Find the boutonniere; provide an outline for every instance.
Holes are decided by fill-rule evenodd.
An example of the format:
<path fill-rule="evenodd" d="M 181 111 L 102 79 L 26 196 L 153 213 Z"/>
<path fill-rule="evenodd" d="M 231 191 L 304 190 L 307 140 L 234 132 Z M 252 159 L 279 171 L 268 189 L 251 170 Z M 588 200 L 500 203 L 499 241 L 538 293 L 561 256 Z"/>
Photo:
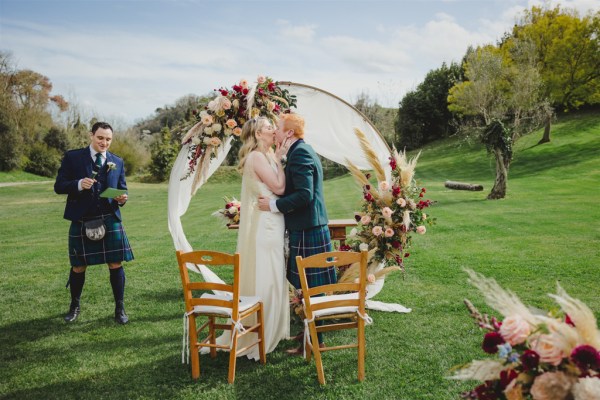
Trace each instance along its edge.
<path fill-rule="evenodd" d="M 281 164 L 284 168 L 286 166 L 287 162 L 287 156 L 285 155 L 284 154 L 281 158 Z"/>
<path fill-rule="evenodd" d="M 113 162 L 108 162 L 106 163 L 107 167 L 107 170 L 116 170 L 116 164 Z"/>

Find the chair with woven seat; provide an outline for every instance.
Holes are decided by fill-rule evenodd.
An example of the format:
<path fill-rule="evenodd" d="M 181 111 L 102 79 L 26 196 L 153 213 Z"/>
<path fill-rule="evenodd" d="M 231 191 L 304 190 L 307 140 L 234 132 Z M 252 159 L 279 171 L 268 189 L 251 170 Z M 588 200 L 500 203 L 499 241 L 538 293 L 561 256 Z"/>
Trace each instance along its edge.
<path fill-rule="evenodd" d="M 191 353 L 191 367 L 193 379 L 198 379 L 200 375 L 200 349 L 209 348 L 211 357 L 216 358 L 216 349 L 229 350 L 229 361 L 228 382 L 233 383 L 235 378 L 236 360 L 238 355 L 254 346 L 259 346 L 259 355 L 261 364 L 265 364 L 266 358 L 264 343 L 263 312 L 263 305 L 259 297 L 253 296 L 240 296 L 239 292 L 240 288 L 239 279 L 240 255 L 211 251 L 200 250 L 188 252 L 177 251 L 177 256 L 184 294 L 186 322 L 187 334 L 190 337 L 185 339 Z M 186 263 L 210 265 L 214 267 L 233 266 L 233 284 L 201 282 L 191 282 Z M 230 331 L 232 340 L 226 344 L 219 344 L 216 340 L 216 330 Z M 258 335 L 256 340 L 242 348 L 238 348 L 238 340 L 253 332 Z M 256 316 L 255 322 L 248 326 L 241 322 L 251 316 Z M 199 317 L 206 317 L 207 321 L 198 328 L 196 324 Z M 208 335 L 200 341 L 199 336 L 208 327 Z M 219 324 L 218 319 L 228 320 Z M 209 294 L 205 291 L 215 291 Z M 205 292 L 198 296 L 201 291 Z"/>
<path fill-rule="evenodd" d="M 296 257 L 303 297 L 303 303 L 305 318 L 304 322 L 305 328 L 304 346 L 306 353 L 306 360 L 310 361 L 312 352 L 314 355 L 319 384 L 325 385 L 325 380 L 321 352 L 353 348 L 358 348 L 358 380 L 363 381 L 365 374 L 364 362 L 365 354 L 365 324 L 370 324 L 373 320 L 365 313 L 366 287 L 367 251 L 357 252 L 337 252 L 323 253 L 304 258 L 300 256 Z M 358 282 L 352 283 L 338 283 L 308 288 L 306 274 L 306 269 L 348 265 L 360 262 Z M 327 347 L 311 344 L 318 343 L 317 332 L 329 332 L 344 329 L 357 329 L 356 343 Z M 316 321 L 325 321 L 323 325 L 317 325 Z"/>

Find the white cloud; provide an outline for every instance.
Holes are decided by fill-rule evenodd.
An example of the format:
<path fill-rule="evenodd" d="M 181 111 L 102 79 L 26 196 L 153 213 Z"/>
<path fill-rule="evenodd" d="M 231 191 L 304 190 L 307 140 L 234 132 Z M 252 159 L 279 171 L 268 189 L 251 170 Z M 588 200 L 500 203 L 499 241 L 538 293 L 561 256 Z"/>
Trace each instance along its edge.
<path fill-rule="evenodd" d="M 305 43 L 310 43 L 316 35 L 316 31 L 317 25 L 312 24 L 304 25 L 299 25 L 293 26 L 289 21 L 285 20 L 278 20 L 277 23 L 280 27 L 280 33 L 282 37 L 288 39 L 292 40 L 296 40 Z"/>

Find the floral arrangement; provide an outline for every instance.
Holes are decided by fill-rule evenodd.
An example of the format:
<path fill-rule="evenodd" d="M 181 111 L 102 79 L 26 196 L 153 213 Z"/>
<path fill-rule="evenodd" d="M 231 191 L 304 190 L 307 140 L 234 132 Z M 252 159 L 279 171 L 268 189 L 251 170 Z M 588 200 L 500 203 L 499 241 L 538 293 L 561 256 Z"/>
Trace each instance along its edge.
<path fill-rule="evenodd" d="M 560 307 L 560 312 L 545 313 L 533 311 L 522 303 L 514 293 L 504 290 L 493 280 L 466 269 L 472 283 L 482 292 L 488 304 L 505 317 L 501 321 L 480 312 L 466 299 L 465 303 L 478 326 L 486 331 L 481 348 L 488 354 L 495 354 L 496 358 L 475 361 L 457 371 L 451 378 L 463 380 L 479 380 L 484 382 L 473 390 L 463 394 L 463 398 L 486 400 L 504 399 L 511 400 L 525 399 L 542 400 L 585 400 L 600 399 L 600 334 L 593 312 L 582 302 L 571 297 L 558 285 L 557 295 L 549 294 Z"/>
<path fill-rule="evenodd" d="M 229 199 L 228 197 L 224 197 L 225 207 L 216 211 L 211 215 L 221 218 L 226 222 L 226 226 L 234 225 L 238 225 L 240 221 L 241 207 L 241 202 L 235 198 Z"/>
<path fill-rule="evenodd" d="M 410 255 L 408 251 L 411 244 L 411 233 L 423 234 L 427 231 L 426 226 L 434 223 L 435 219 L 429 217 L 424 211 L 432 204 L 431 200 L 424 199 L 426 188 L 418 186 L 414 178 L 415 167 L 419 155 L 409 160 L 404 152 L 400 153 L 394 149 L 389 159 L 390 174 L 388 178 L 383 167 L 364 134 L 358 128 L 355 132 L 360 141 L 361 147 L 375 174 L 377 183 L 372 185 L 370 173 L 364 173 L 348 160 L 349 168 L 355 179 L 363 191 L 362 210 L 355 215 L 359 227 L 352 230 L 346 245 L 339 250 L 359 251 L 365 249 L 369 250 L 369 268 L 373 275 L 372 280 L 396 269 L 404 270 L 404 259 Z M 352 267 L 343 275 L 349 274 L 347 280 L 359 275 Z M 379 268 L 381 263 L 385 268 Z"/>
<path fill-rule="evenodd" d="M 242 127 L 246 120 L 259 116 L 265 116 L 273 120 L 279 114 L 289 112 L 290 108 L 296 106 L 296 98 L 271 78 L 262 75 L 257 78 L 256 86 L 250 87 L 248 81 L 244 79 L 230 89 L 223 87 L 215 89 L 216 97 L 207 104 L 201 112 L 195 111 L 196 123 L 186 134 L 182 140 L 183 145 L 189 144 L 188 169 L 182 180 L 187 178 L 193 174 L 197 166 L 209 161 L 216 156 L 216 152 L 227 138 L 240 136 Z"/>

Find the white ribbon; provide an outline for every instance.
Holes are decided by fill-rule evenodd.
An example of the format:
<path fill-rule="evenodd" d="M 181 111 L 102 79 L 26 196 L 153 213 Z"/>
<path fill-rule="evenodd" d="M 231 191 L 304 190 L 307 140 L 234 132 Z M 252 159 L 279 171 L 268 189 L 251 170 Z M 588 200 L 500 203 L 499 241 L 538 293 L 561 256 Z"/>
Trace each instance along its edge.
<path fill-rule="evenodd" d="M 357 313 L 360 318 L 364 320 L 366 325 L 370 325 L 373 324 L 374 320 L 373 322 L 372 316 L 371 318 L 368 314 L 363 315 L 359 312 L 361 311 L 357 311 Z"/>
<path fill-rule="evenodd" d="M 246 331 L 245 327 L 243 325 L 240 321 L 236 321 L 232 319 L 231 322 L 233 323 L 234 327 L 232 331 L 231 337 L 230 350 L 231 351 L 233 347 L 233 343 L 235 336 L 234 331 L 236 331 L 240 334 L 245 333 Z"/>
<path fill-rule="evenodd" d="M 304 334 L 302 346 L 303 348 L 303 355 L 305 359 L 306 357 L 306 345 L 310 346 L 312 350 L 312 345 L 309 331 L 308 326 L 309 323 L 314 322 L 314 315 L 313 318 L 309 320 L 308 319 L 304 319 Z"/>

